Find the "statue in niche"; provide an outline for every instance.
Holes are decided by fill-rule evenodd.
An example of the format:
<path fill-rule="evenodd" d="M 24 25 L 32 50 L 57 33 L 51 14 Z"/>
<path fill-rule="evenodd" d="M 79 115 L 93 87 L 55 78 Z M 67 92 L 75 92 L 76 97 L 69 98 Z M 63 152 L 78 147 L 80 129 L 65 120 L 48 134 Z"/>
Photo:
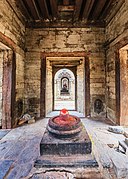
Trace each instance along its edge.
<path fill-rule="evenodd" d="M 94 112 L 98 113 L 99 114 L 101 112 L 103 112 L 103 103 L 100 99 L 96 99 L 94 103 Z"/>
<path fill-rule="evenodd" d="M 69 92 L 68 89 L 68 84 L 67 86 L 68 80 L 69 79 L 63 79 L 62 81 L 62 85 L 61 94 L 64 94 Z"/>

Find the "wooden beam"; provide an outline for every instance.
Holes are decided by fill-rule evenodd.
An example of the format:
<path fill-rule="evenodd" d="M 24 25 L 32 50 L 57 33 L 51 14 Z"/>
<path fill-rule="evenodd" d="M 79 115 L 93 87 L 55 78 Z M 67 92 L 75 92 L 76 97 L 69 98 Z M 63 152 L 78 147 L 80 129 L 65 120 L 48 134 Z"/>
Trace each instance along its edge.
<path fill-rule="evenodd" d="M 86 3 L 83 14 L 83 17 L 84 19 L 88 19 L 89 16 L 92 8 L 95 1 L 96 0 L 87 0 Z"/>
<path fill-rule="evenodd" d="M 45 99 L 46 85 L 46 58 L 45 57 L 41 59 L 41 78 L 40 82 L 41 80 L 40 89 L 40 117 L 45 117 L 45 105 L 46 103 Z"/>
<path fill-rule="evenodd" d="M 49 19 L 50 18 L 48 9 L 47 5 L 46 0 L 38 0 L 38 3 L 40 7 L 41 11 L 41 12 L 43 19 Z"/>
<path fill-rule="evenodd" d="M 106 23 L 108 24 L 111 20 L 116 14 L 120 8 L 123 4 L 124 2 L 125 4 L 125 0 L 120 0 L 122 1 L 118 1 L 118 3 L 114 5 L 111 12 L 110 11 L 110 15 L 107 16 Z M 116 2 L 115 1 L 115 3 L 116 3 Z"/>
<path fill-rule="evenodd" d="M 32 17 L 30 13 L 25 5 L 24 0 L 19 0 L 23 10 L 24 11 L 26 16 L 31 20 L 32 20 Z"/>
<path fill-rule="evenodd" d="M 119 54 L 119 50 L 115 52 L 115 86 L 116 90 L 115 88 L 116 96 L 116 124 L 120 125 L 120 61 Z"/>
<path fill-rule="evenodd" d="M 90 116 L 90 69 L 89 58 L 87 57 L 85 57 L 85 62 L 84 67 L 85 71 L 84 69 L 85 73 L 85 117 Z"/>
<path fill-rule="evenodd" d="M 75 8 L 74 15 L 74 20 L 78 20 L 80 16 L 81 9 L 83 0 L 76 0 Z"/>
<path fill-rule="evenodd" d="M 93 12 L 92 13 L 91 17 L 93 20 L 97 20 L 100 15 L 101 12 L 107 0 L 98 0 L 95 7 Z"/>
<path fill-rule="evenodd" d="M 15 85 L 16 79 L 16 60 L 14 54 L 12 50 L 6 50 L 4 51 L 3 68 L 3 77 L 2 94 L 3 105 L 2 108 L 2 128 L 7 129 L 8 129 L 12 128 L 15 122 L 14 120 L 15 110 L 15 89 L 16 83 Z"/>
<path fill-rule="evenodd" d="M 105 8 L 103 12 L 102 13 L 99 18 L 102 19 L 104 19 L 106 16 L 108 12 L 108 10 L 109 12 L 112 7 L 112 4 L 113 0 L 108 0 Z"/>
<path fill-rule="evenodd" d="M 32 0 L 32 2 L 34 6 L 36 13 L 39 19 L 41 19 L 39 13 L 39 11 L 36 5 L 35 0 Z"/>
<path fill-rule="evenodd" d="M 33 3 L 33 0 L 24 0 L 28 7 L 29 7 L 31 13 L 31 17 L 32 16 L 34 20 L 38 20 L 39 18 L 37 12 Z"/>
<path fill-rule="evenodd" d="M 70 12 L 74 11 L 74 5 L 65 6 L 59 5 L 58 7 L 58 11 L 70 11 L 68 12 L 72 11 Z"/>
<path fill-rule="evenodd" d="M 50 0 L 50 2 L 52 14 L 53 17 L 57 17 L 58 15 L 57 2 L 56 0 Z"/>
<path fill-rule="evenodd" d="M 69 5 L 69 0 L 63 0 L 63 5 Z"/>

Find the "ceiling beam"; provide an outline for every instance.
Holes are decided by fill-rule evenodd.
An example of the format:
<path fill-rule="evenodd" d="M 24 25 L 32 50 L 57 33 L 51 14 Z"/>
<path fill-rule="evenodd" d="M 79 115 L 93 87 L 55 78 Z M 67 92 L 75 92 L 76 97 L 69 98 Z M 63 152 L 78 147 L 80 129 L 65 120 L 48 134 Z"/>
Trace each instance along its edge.
<path fill-rule="evenodd" d="M 47 5 L 46 0 L 38 0 L 38 3 L 40 7 L 41 11 L 41 12 L 43 19 L 50 19 L 50 17 Z"/>
<path fill-rule="evenodd" d="M 91 17 L 93 20 L 97 20 L 100 15 L 101 12 L 107 0 L 97 0 L 96 6 L 95 7 L 91 15 Z"/>
<path fill-rule="evenodd" d="M 32 0 L 32 2 L 36 11 L 38 18 L 41 19 L 39 13 L 38 9 L 36 5 L 35 0 Z"/>
<path fill-rule="evenodd" d="M 74 5 L 65 6 L 59 5 L 58 7 L 58 11 L 65 11 L 69 12 L 72 11 L 70 12 L 74 11 Z"/>
<path fill-rule="evenodd" d="M 26 15 L 28 19 L 31 20 L 32 20 L 31 14 L 29 12 L 26 6 L 25 7 L 25 3 L 24 0 L 19 0 L 23 10 L 25 17 Z"/>
<path fill-rule="evenodd" d="M 69 0 L 63 0 L 63 5 L 69 5 Z"/>
<path fill-rule="evenodd" d="M 107 25 L 116 14 L 119 10 L 123 4 L 124 2 L 125 4 L 125 0 L 120 0 L 122 1 L 114 1 L 115 5 L 114 4 L 115 8 L 114 6 L 112 10 L 110 13 L 110 14 L 107 15 L 106 21 Z"/>
<path fill-rule="evenodd" d="M 74 15 L 74 21 L 78 20 L 80 16 L 81 9 L 83 0 L 76 0 L 75 8 Z"/>
<path fill-rule="evenodd" d="M 53 18 L 58 16 L 57 2 L 56 0 L 50 0 L 51 9 Z"/>
<path fill-rule="evenodd" d="M 25 2 L 29 8 L 31 13 L 31 16 L 35 19 L 33 20 L 38 20 L 39 18 L 37 12 L 33 3 L 33 0 L 25 0 Z"/>
<path fill-rule="evenodd" d="M 83 13 L 83 17 L 84 19 L 88 19 L 89 16 L 92 9 L 93 5 L 95 1 L 96 0 L 87 0 L 86 3 Z"/>
<path fill-rule="evenodd" d="M 113 0 L 108 0 L 105 8 L 103 12 L 102 13 L 99 18 L 102 19 L 104 19 L 106 16 L 108 12 L 108 10 L 109 12 L 112 7 L 112 4 Z"/>

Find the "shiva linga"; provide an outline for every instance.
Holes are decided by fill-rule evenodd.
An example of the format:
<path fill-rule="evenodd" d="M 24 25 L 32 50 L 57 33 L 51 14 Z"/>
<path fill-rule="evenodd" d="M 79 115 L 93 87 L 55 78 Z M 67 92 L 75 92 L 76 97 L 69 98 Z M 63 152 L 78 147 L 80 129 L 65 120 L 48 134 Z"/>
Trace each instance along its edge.
<path fill-rule="evenodd" d="M 73 137 L 77 135 L 81 132 L 82 128 L 82 124 L 80 120 L 81 119 L 75 116 L 69 115 L 69 114 L 68 110 L 64 108 L 60 111 L 60 115 L 49 119 L 48 126 L 47 124 L 47 129 L 49 132 L 51 134 L 58 138 L 68 138 Z"/>
<path fill-rule="evenodd" d="M 87 132 L 79 117 L 73 116 L 74 115 L 69 115 L 69 113 L 67 109 L 61 109 L 60 114 L 49 119 L 48 124 L 45 131 L 42 139 L 40 143 L 40 155 L 38 159 L 37 159 L 35 163 L 35 167 L 39 168 L 44 167 L 54 168 L 55 167 L 92 167 L 97 166 L 97 163 L 95 159 L 91 154 L 92 150 L 92 146 L 91 141 Z"/>

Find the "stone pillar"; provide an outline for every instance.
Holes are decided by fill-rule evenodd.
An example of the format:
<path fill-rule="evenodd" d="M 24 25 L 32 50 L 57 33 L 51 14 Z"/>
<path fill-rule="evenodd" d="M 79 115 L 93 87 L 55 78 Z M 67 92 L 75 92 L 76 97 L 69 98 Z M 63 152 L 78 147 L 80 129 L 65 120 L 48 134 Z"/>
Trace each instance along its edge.
<path fill-rule="evenodd" d="M 12 128 L 14 122 L 13 117 L 14 119 L 15 100 L 15 96 L 14 98 L 15 92 L 15 69 L 14 54 L 12 50 L 6 50 L 4 51 L 3 64 L 3 86 L 2 91 L 3 91 L 2 95 L 3 99 L 3 106 L 2 123 L 2 128 L 8 128 L 6 129 Z"/>

